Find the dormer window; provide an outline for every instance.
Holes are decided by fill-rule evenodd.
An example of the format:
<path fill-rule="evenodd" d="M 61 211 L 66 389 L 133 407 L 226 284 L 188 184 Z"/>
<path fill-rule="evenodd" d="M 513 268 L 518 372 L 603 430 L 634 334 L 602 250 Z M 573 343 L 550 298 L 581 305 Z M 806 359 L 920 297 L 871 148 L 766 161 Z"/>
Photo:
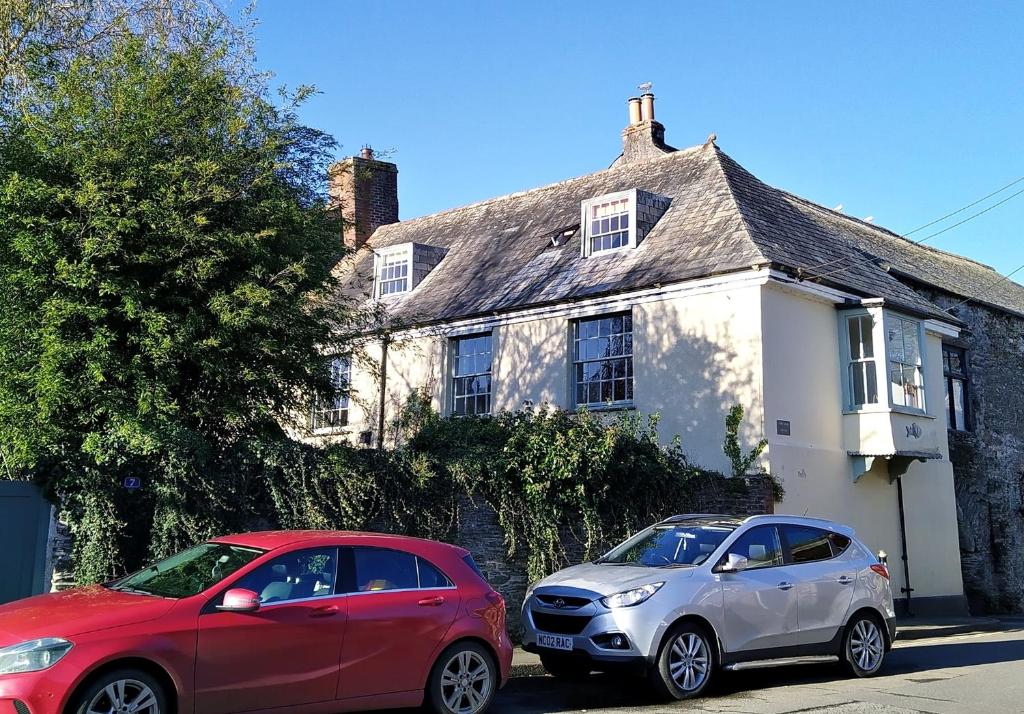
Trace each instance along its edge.
<path fill-rule="evenodd" d="M 582 252 L 583 257 L 637 247 L 650 231 L 668 208 L 669 199 L 640 189 L 631 189 L 589 199 L 582 202 L 581 225 L 583 229 Z"/>
<path fill-rule="evenodd" d="M 384 254 L 380 257 L 378 276 L 379 296 L 407 292 L 409 288 L 409 257 L 406 251 L 399 253 Z"/>
<path fill-rule="evenodd" d="M 624 247 L 629 244 L 630 208 L 629 199 L 623 198 L 592 205 L 590 211 L 589 241 L 591 254 L 601 251 Z"/>
<path fill-rule="evenodd" d="M 411 292 L 445 256 L 448 249 L 412 242 L 383 247 L 375 252 L 375 276 L 374 297 L 379 298 Z"/>

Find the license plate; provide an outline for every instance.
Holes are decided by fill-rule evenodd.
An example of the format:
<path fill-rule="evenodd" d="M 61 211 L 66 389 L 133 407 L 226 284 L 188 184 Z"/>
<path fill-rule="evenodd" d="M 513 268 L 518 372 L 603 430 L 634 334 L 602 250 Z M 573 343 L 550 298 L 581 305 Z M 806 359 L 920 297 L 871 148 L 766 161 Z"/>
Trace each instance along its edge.
<path fill-rule="evenodd" d="M 573 651 L 573 637 L 568 637 L 541 633 L 537 635 L 537 646 L 542 647 L 566 651 Z"/>

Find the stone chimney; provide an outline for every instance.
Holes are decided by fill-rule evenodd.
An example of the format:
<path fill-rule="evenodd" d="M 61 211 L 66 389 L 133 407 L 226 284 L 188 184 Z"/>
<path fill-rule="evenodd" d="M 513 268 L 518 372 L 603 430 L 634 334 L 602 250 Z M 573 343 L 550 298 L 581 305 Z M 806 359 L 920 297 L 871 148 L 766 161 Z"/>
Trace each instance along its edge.
<path fill-rule="evenodd" d="M 370 147 L 364 147 L 358 156 L 350 157 L 332 165 L 329 170 L 329 193 L 331 206 L 340 207 L 343 223 L 343 243 L 347 248 L 356 249 L 362 246 L 379 226 L 398 222 L 399 211 L 397 185 L 398 168 L 395 164 L 377 159 Z"/>
<path fill-rule="evenodd" d="M 621 157 L 616 161 L 615 165 L 645 161 L 676 150 L 664 142 L 665 127 L 654 119 L 654 94 L 648 91 L 639 97 L 633 97 L 628 100 L 629 112 L 629 125 L 622 131 L 623 149 Z"/>

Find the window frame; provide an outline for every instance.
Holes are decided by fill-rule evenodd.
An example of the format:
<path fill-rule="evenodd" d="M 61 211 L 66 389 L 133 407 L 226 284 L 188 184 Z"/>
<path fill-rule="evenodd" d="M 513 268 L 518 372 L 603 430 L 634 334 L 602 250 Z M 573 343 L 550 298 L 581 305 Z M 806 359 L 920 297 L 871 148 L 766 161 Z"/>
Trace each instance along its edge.
<path fill-rule="evenodd" d="M 634 321 L 631 307 L 626 310 L 579 317 L 571 320 L 570 331 L 570 402 L 574 408 L 584 407 L 590 411 L 603 411 L 633 408 L 635 403 L 635 356 Z M 623 360 L 625 375 L 622 379 L 624 398 L 620 400 L 614 399 L 614 383 L 620 379 L 614 376 L 614 366 L 612 367 L 613 375 L 609 380 L 598 380 L 598 385 L 609 381 L 612 385 L 613 399 L 594 402 L 579 400 L 579 386 L 591 383 L 578 380 L 578 368 L 588 364 L 619 361 Z M 594 338 L 581 337 L 581 326 L 586 323 L 598 323 L 597 339 L 601 339 L 600 330 L 600 320 L 612 320 L 618 317 L 623 319 L 623 331 L 619 333 L 610 333 L 605 337 L 622 336 L 622 353 L 618 355 L 608 355 L 599 359 L 581 359 L 580 347 L 582 341 Z M 625 330 L 625 322 L 628 318 L 630 328 Z M 627 336 L 629 347 L 627 351 L 626 344 Z"/>
<path fill-rule="evenodd" d="M 349 411 L 351 407 L 352 359 L 351 354 L 336 354 L 331 356 L 331 381 L 335 382 L 334 366 L 337 361 L 344 363 L 344 368 L 338 370 L 339 382 L 335 387 L 335 395 L 331 402 L 340 406 L 321 407 L 321 397 L 315 395 L 310 412 L 310 428 L 312 432 L 319 434 L 335 432 L 347 428 L 349 424 Z M 330 412 L 337 412 L 339 416 L 338 423 L 321 425 L 318 421 L 318 416 Z"/>
<path fill-rule="evenodd" d="M 859 410 L 881 403 L 878 385 L 878 351 L 876 347 L 878 326 L 874 315 L 869 312 L 859 312 L 843 316 L 841 338 L 845 346 L 844 393 L 844 398 L 847 408 L 851 410 Z M 865 345 L 863 325 L 863 320 L 869 320 L 871 324 L 871 349 L 872 353 L 870 357 L 855 357 L 850 331 L 851 323 L 856 321 L 861 339 L 858 347 Z M 858 404 L 855 398 L 854 375 L 854 366 L 858 364 L 865 364 L 863 387 L 866 401 Z M 869 381 L 868 373 L 873 373 L 875 382 L 874 401 L 867 401 Z"/>
<path fill-rule="evenodd" d="M 349 569 L 350 575 L 345 578 L 346 586 L 344 596 L 368 596 L 393 593 L 435 591 L 440 590 L 457 590 L 458 588 L 451 576 L 435 562 L 416 553 L 393 547 L 354 544 L 342 546 L 339 550 L 339 568 L 344 561 Z M 356 581 L 355 552 L 358 549 L 393 552 L 412 557 L 415 563 L 418 588 L 401 588 L 359 591 L 356 587 Z M 440 587 L 426 587 L 419 586 L 420 582 L 419 561 L 424 561 L 449 581 L 449 585 Z M 337 578 L 336 583 L 341 582 L 341 578 Z"/>
<path fill-rule="evenodd" d="M 405 294 L 411 291 L 413 278 L 412 251 L 408 246 L 393 250 L 383 249 L 375 254 L 374 269 L 374 297 L 378 299 L 385 299 L 392 296 Z M 394 276 L 384 279 L 383 271 L 390 267 L 399 267 L 404 268 L 404 276 Z M 400 290 L 392 290 L 384 291 L 385 284 L 395 283 L 404 281 L 404 287 Z"/>
<path fill-rule="evenodd" d="M 926 397 L 925 362 L 926 337 L 921 320 L 898 313 L 887 311 L 883 311 L 883 320 L 884 353 L 886 368 L 888 398 L 890 407 L 898 411 L 906 411 L 917 414 L 926 414 L 928 405 Z M 889 351 L 889 332 L 893 324 L 899 324 L 901 335 L 905 334 L 903 330 L 903 324 L 913 324 L 916 333 L 918 357 L 917 364 L 901 360 L 895 360 Z M 902 367 L 912 366 L 916 371 L 919 380 L 915 386 L 919 392 L 920 407 L 896 403 L 894 398 L 893 367 L 897 362 Z"/>
<path fill-rule="evenodd" d="M 493 412 L 494 380 L 494 330 L 481 331 L 460 335 L 454 335 L 449 338 L 448 381 L 447 385 L 450 391 L 448 403 L 449 414 L 453 416 L 490 416 Z M 462 374 L 456 374 L 457 366 L 460 358 L 469 355 L 460 355 L 458 351 L 460 342 L 482 338 L 488 338 L 488 352 L 489 358 L 487 371 Z M 458 379 L 474 379 L 486 375 L 488 383 L 488 389 L 486 394 L 479 393 L 459 395 L 456 385 Z M 486 412 L 460 413 L 456 406 L 459 400 L 475 399 L 481 396 L 486 396 L 487 408 Z M 472 356 L 482 355 L 482 352 L 473 352 Z"/>
<path fill-rule="evenodd" d="M 302 553 L 310 551 L 334 550 L 334 557 L 335 573 L 331 593 L 322 595 L 276 601 L 269 603 L 260 603 L 259 611 L 283 605 L 292 605 L 296 603 L 313 602 L 321 602 L 328 599 L 342 596 L 346 594 L 339 591 L 342 549 L 333 545 L 298 548 L 284 553 L 265 552 L 265 555 L 272 555 L 240 575 L 210 600 L 204 608 L 203 615 L 221 611 L 216 608 L 222 604 L 224 597 L 229 590 L 239 588 L 242 581 L 263 567 L 272 565 L 279 559 L 291 556 L 296 558 Z M 256 593 L 258 597 L 262 593 Z"/>
<path fill-rule="evenodd" d="M 795 566 L 826 562 L 837 558 L 847 551 L 852 543 L 852 539 L 848 536 L 820 527 L 795 523 L 781 523 L 779 527 L 779 533 L 783 543 L 784 557 L 786 563 Z M 789 528 L 811 530 L 823 535 L 829 547 L 830 553 L 829 558 L 820 558 L 813 560 L 799 561 L 795 559 L 787 532 Z M 833 536 L 842 536 L 848 540 L 847 547 L 836 553 L 836 546 L 833 540 Z"/>
<path fill-rule="evenodd" d="M 787 566 L 789 564 L 787 554 L 787 548 L 780 529 L 783 524 L 775 523 L 762 523 L 753 525 L 734 534 L 733 538 L 721 546 L 724 549 L 713 570 L 720 568 L 727 560 L 732 549 L 742 538 L 758 529 L 774 529 L 778 545 L 781 562 L 775 564 L 742 569 L 741 573 L 753 570 L 760 571 Z"/>
<path fill-rule="evenodd" d="M 973 430 L 969 397 L 971 389 L 970 378 L 970 368 L 968 360 L 968 352 L 966 348 L 943 342 L 942 347 L 943 369 L 943 379 L 945 388 L 947 428 L 953 431 L 969 432 Z M 961 386 L 961 396 L 963 404 L 962 424 L 957 424 L 955 403 L 952 397 L 954 382 L 959 382 Z M 960 364 L 960 369 L 957 373 L 950 369 L 947 353 L 957 352 Z"/>
<path fill-rule="evenodd" d="M 634 189 L 610 193 L 584 200 L 581 204 L 581 255 L 585 258 L 598 255 L 609 255 L 636 247 L 637 243 L 637 195 Z M 619 246 L 593 250 L 591 228 L 592 212 L 595 207 L 617 201 L 626 201 L 627 210 L 616 215 L 626 215 L 628 223 L 625 243 Z"/>

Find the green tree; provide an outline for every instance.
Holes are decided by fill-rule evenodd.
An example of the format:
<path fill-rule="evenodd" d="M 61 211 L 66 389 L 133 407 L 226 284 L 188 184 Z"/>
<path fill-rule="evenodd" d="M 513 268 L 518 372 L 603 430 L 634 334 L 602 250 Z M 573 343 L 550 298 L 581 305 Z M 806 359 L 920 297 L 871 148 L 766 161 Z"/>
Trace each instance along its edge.
<path fill-rule="evenodd" d="M 159 555 L 233 523 L 254 486 L 248 445 L 254 440 L 279 438 L 281 420 L 306 408 L 310 394 L 329 390 L 321 346 L 334 344 L 346 311 L 333 294 L 331 270 L 341 252 L 340 225 L 326 206 L 324 175 L 335 145 L 328 136 L 299 124 L 294 109 L 312 91 L 305 88 L 273 100 L 222 28 L 211 19 L 200 42 L 136 33 L 129 27 L 108 34 L 103 50 L 61 56 L 58 73 L 48 51 L 20 51 L 18 95 L 0 108 L 0 456 L 8 477 L 37 473 L 74 512 L 82 566 L 79 579 L 98 579 L 145 555 Z M 153 553 L 132 553 L 132 528 L 152 512 Z M 146 492 L 130 496 L 118 487 L 125 475 L 143 476 Z"/>

